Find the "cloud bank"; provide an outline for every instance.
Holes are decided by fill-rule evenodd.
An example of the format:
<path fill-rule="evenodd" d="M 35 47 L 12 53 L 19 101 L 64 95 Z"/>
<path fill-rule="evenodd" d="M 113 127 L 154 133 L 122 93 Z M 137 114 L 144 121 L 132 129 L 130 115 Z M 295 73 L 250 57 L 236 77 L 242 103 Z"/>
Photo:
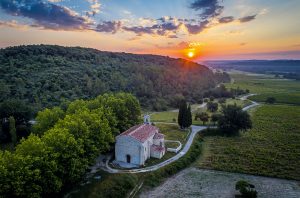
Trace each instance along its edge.
<path fill-rule="evenodd" d="M 195 13 L 195 18 L 190 19 L 170 17 L 163 17 L 156 19 L 141 18 L 134 22 L 130 23 L 131 20 L 105 21 L 96 22 L 91 18 L 100 12 L 101 5 L 99 0 L 86 0 L 90 5 L 90 10 L 85 12 L 83 16 L 71 9 L 56 3 L 63 0 L 0 0 L 0 8 L 6 13 L 13 16 L 17 16 L 29 18 L 34 22 L 28 26 L 57 30 L 89 30 L 113 34 L 121 31 L 124 32 L 131 32 L 138 36 L 146 34 L 151 35 L 165 36 L 169 38 L 178 38 L 178 32 L 185 30 L 187 34 L 198 34 L 209 28 L 213 27 L 220 24 L 227 24 L 236 21 L 243 23 L 249 22 L 256 19 L 256 15 L 245 16 L 237 19 L 233 16 L 222 16 L 224 8 L 220 3 L 220 0 L 195 0 L 187 7 L 192 10 L 190 11 Z M 11 27 L 14 25 L 5 22 L 1 22 L 2 26 L 6 24 Z"/>
<path fill-rule="evenodd" d="M 0 7 L 7 13 L 14 16 L 21 16 L 29 18 L 34 21 L 36 26 L 41 26 L 48 29 L 60 29 L 65 30 L 84 29 L 88 29 L 92 23 L 86 17 L 80 16 L 77 13 L 66 7 L 60 6 L 47 1 L 37 0 L 0 0 Z"/>

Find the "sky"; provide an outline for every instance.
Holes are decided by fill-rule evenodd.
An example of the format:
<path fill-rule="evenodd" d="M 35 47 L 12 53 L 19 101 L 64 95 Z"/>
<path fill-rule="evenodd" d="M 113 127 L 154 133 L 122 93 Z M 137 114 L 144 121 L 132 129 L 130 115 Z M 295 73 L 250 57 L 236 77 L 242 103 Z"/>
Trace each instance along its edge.
<path fill-rule="evenodd" d="M 300 59 L 300 0 L 177 0 L 0 0 L 0 48 L 11 46 L 35 44 L 52 44 L 66 46 L 77 46 L 94 48 L 105 51 L 127 52 L 141 54 L 153 54 L 190 59 L 194 61 L 213 60 L 272 59 Z"/>

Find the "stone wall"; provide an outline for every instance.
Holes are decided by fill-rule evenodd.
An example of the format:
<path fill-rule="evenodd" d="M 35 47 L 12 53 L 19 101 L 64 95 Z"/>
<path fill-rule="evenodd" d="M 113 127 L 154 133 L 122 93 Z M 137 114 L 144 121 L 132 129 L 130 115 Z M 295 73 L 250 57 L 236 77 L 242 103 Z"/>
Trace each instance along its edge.
<path fill-rule="evenodd" d="M 144 154 L 144 149 L 141 143 L 136 140 L 133 138 L 126 136 L 120 136 L 118 137 L 117 138 L 115 148 L 115 156 L 117 161 L 127 162 L 127 155 L 130 155 L 131 160 L 130 163 L 139 165 L 143 165 L 144 164 L 144 160 L 142 159 Z"/>

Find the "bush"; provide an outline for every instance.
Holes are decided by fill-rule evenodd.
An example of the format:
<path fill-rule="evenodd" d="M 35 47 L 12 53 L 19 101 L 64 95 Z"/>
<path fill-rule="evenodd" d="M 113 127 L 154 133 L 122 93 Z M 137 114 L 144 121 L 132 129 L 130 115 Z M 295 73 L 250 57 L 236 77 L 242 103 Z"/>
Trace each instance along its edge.
<path fill-rule="evenodd" d="M 223 104 L 227 101 L 226 100 L 225 98 L 220 98 L 218 101 L 218 103 Z"/>
<path fill-rule="evenodd" d="M 218 103 L 210 102 L 208 102 L 207 105 L 207 109 L 211 112 L 216 112 L 218 109 Z"/>
<path fill-rule="evenodd" d="M 243 198 L 256 198 L 257 196 L 257 190 L 256 192 L 255 187 L 254 185 L 247 182 L 248 181 L 241 180 L 237 182 L 235 188 L 237 191 L 238 189 L 241 194 Z"/>
<path fill-rule="evenodd" d="M 266 99 L 266 103 L 273 104 L 277 101 L 276 100 L 274 97 L 269 97 Z"/>

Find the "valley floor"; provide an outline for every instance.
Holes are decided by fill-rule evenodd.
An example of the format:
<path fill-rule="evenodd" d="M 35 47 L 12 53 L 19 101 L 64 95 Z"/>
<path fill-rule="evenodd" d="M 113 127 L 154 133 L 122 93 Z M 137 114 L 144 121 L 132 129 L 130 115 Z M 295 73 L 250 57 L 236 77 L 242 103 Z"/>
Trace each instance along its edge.
<path fill-rule="evenodd" d="M 235 189 L 235 183 L 240 180 L 245 180 L 255 185 L 259 198 L 295 198 L 300 197 L 300 187 L 299 182 L 296 181 L 257 176 L 219 171 L 192 168 L 188 168 L 180 172 L 167 180 L 160 186 L 150 191 L 145 191 L 139 196 L 143 198 L 150 197 L 152 198 L 159 197 L 173 198 L 178 197 L 198 197 L 213 198 L 218 197 L 227 198 L 232 198 L 237 192 Z"/>

